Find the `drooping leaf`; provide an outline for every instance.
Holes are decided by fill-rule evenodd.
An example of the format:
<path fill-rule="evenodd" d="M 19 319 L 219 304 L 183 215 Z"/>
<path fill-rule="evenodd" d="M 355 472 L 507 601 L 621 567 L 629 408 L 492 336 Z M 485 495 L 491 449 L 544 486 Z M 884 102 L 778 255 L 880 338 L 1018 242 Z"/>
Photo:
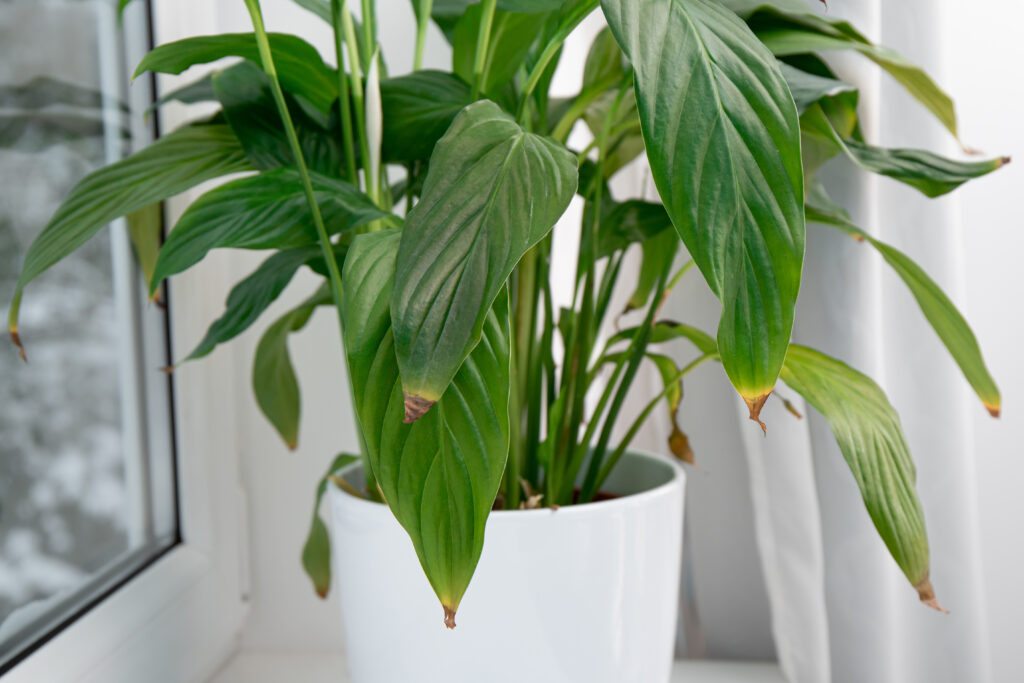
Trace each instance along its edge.
<path fill-rule="evenodd" d="M 647 357 L 656 367 L 667 391 L 665 399 L 668 406 L 669 418 L 672 424 L 672 431 L 668 439 L 668 443 L 670 450 L 675 457 L 690 464 L 695 464 L 694 454 L 687 435 L 683 432 L 679 424 L 678 412 L 683 398 L 683 385 L 679 367 L 673 359 L 663 355 L 654 353 L 648 353 Z"/>
<path fill-rule="evenodd" d="M 187 269 L 204 258 L 209 251 L 216 248 L 285 249 L 315 244 L 317 236 L 298 171 L 291 168 L 280 168 L 233 181 L 209 191 L 188 208 L 169 235 L 160 253 L 151 286 L 152 290 L 164 279 Z M 364 193 L 345 181 L 327 177 L 311 172 L 311 180 L 327 231 L 331 235 L 350 230 L 391 215 L 379 209 Z"/>
<path fill-rule="evenodd" d="M 371 467 L 388 505 L 410 536 L 422 566 L 445 611 L 445 624 L 454 629 L 456 611 L 474 571 L 482 549 L 485 523 L 498 490 L 508 452 L 509 438 L 508 404 L 510 355 L 508 295 L 502 290 L 487 316 L 481 338 L 433 409 L 413 425 L 403 424 L 405 409 L 388 303 L 393 282 L 401 234 L 394 231 L 380 231 L 357 236 L 345 264 L 345 338 L 356 405 Z"/>
<path fill-rule="evenodd" d="M 802 117 L 803 130 L 833 144 L 859 166 L 870 172 L 888 176 L 917 189 L 928 197 L 936 197 L 951 192 L 967 181 L 986 175 L 1009 163 L 1009 158 L 998 158 L 984 161 L 970 162 L 955 161 L 923 150 L 879 148 L 850 138 L 843 138 L 835 129 L 831 120 L 824 113 L 820 106 L 815 104 Z"/>
<path fill-rule="evenodd" d="M 790 348 L 782 376 L 787 385 L 797 392 L 827 420 L 858 486 L 871 519 L 893 557 L 925 603 L 940 610 L 929 577 L 929 550 L 923 514 L 915 489 L 915 470 L 898 416 L 882 391 L 871 379 L 841 362 L 809 348 L 795 345 Z"/>
<path fill-rule="evenodd" d="M 629 299 L 625 311 L 627 312 L 644 307 L 652 295 L 661 297 L 663 292 L 655 291 L 658 283 L 671 267 L 674 262 L 679 243 L 676 233 L 666 230 L 654 237 L 641 243 L 642 257 L 637 285 Z"/>
<path fill-rule="evenodd" d="M 777 62 L 737 16 L 715 0 L 602 0 L 602 6 L 611 29 L 634 68 L 637 99 L 649 161 L 658 190 L 680 236 L 723 307 L 717 340 L 728 377 L 748 404 L 755 420 L 778 378 L 790 339 L 804 253 L 803 183 L 797 111 Z"/>
<path fill-rule="evenodd" d="M 138 264 L 148 286 L 152 279 L 156 263 L 163 238 L 163 205 L 158 202 L 131 213 L 125 217 L 128 225 L 129 235 Z"/>
<path fill-rule="evenodd" d="M 299 386 L 288 349 L 288 336 L 304 328 L 317 306 L 332 304 L 332 296 L 326 284 L 321 289 L 303 303 L 280 318 L 268 328 L 258 344 L 254 359 L 252 381 L 254 394 L 261 411 L 278 432 L 288 447 L 294 450 L 297 446 L 301 406 Z"/>
<path fill-rule="evenodd" d="M 848 22 L 814 13 L 807 3 L 797 0 L 724 0 L 725 4 L 745 18 L 759 38 L 778 56 L 783 56 L 811 52 L 853 49 L 882 67 L 938 119 L 954 136 L 958 136 L 957 118 L 953 101 L 926 72 L 894 51 L 874 44 Z"/>
<path fill-rule="evenodd" d="M 381 93 L 384 116 L 383 154 L 385 160 L 394 162 L 423 161 L 429 159 L 436 143 L 444 134 L 460 110 L 472 103 L 470 86 L 456 75 L 438 71 L 423 70 L 403 76 L 381 80 Z"/>
<path fill-rule="evenodd" d="M 332 462 L 325 474 L 318 483 L 313 510 L 311 526 L 302 553 L 302 564 L 314 587 L 315 591 L 320 598 L 327 598 L 331 583 L 331 562 L 329 533 L 319 513 L 321 503 L 333 476 L 341 469 L 359 460 L 357 455 L 339 454 Z"/>
<path fill-rule="evenodd" d="M 293 167 L 297 164 L 275 102 L 270 81 L 261 68 L 250 62 L 245 62 L 213 75 L 212 84 L 217 98 L 223 107 L 223 112 L 254 166 L 262 170 L 272 169 L 284 166 Z M 310 169 L 326 176 L 338 176 L 342 154 L 338 140 L 339 136 L 311 117 L 305 110 L 286 95 L 289 109 L 304 158 Z"/>
<path fill-rule="evenodd" d="M 115 219 L 169 198 L 210 179 L 252 169 L 238 141 L 228 127 L 220 125 L 194 125 L 177 130 L 132 156 L 91 173 L 76 185 L 48 224 L 27 250 L 15 292 L 15 302 L 10 311 L 9 321 L 12 332 L 17 332 L 17 317 L 21 294 L 27 284 L 40 274 L 87 242 L 103 227 Z"/>
<path fill-rule="evenodd" d="M 407 216 L 398 257 L 398 269 L 391 302 L 395 344 L 404 389 L 409 399 L 410 421 L 423 414 L 443 393 L 469 353 L 479 341 L 489 309 L 520 258 L 549 232 L 569 204 L 577 186 L 577 157 L 553 141 L 524 131 L 492 102 L 482 101 L 463 109 L 434 150 L 421 199 Z"/>
<path fill-rule="evenodd" d="M 300 267 L 320 255 L 320 246 L 312 245 L 279 251 L 267 259 L 250 275 L 233 287 L 226 302 L 224 314 L 211 324 L 204 337 L 192 352 L 186 357 L 185 361 L 197 359 L 207 355 L 218 345 L 229 341 L 248 329 L 281 293 L 290 282 Z"/>
<path fill-rule="evenodd" d="M 269 37 L 274 62 L 283 89 L 291 94 L 301 96 L 321 111 L 328 112 L 338 96 L 338 80 L 334 69 L 326 65 L 317 50 L 308 43 L 293 35 L 272 33 Z M 209 63 L 228 57 L 241 57 L 257 65 L 261 62 L 254 33 L 242 33 L 192 37 L 159 46 L 146 55 L 137 67 L 133 78 L 147 71 L 171 74 L 179 74 L 192 66 Z"/>
<path fill-rule="evenodd" d="M 861 241 L 872 245 L 905 283 L 928 321 L 946 347 L 985 407 L 993 417 L 998 417 L 1001 410 L 1000 392 L 984 361 L 978 341 L 964 317 L 948 297 L 920 266 L 904 253 L 870 235 L 853 224 L 846 212 L 831 202 L 819 184 L 808 198 L 806 208 L 808 221 L 830 225 Z"/>
<path fill-rule="evenodd" d="M 780 63 L 781 71 L 788 85 L 797 107 L 798 113 L 802 114 L 811 106 L 824 98 L 838 96 L 844 93 L 855 93 L 857 89 L 852 85 L 839 80 L 809 73 L 785 63 Z"/>

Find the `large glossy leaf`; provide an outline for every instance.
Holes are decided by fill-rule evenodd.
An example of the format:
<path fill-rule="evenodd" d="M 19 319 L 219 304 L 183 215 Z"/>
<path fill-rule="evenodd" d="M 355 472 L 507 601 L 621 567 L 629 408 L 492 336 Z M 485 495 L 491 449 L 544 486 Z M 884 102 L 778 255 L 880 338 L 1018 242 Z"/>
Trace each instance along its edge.
<path fill-rule="evenodd" d="M 519 259 L 549 232 L 570 202 L 577 186 L 577 157 L 550 139 L 527 133 L 493 103 L 484 100 L 465 108 L 436 146 L 420 202 L 408 214 L 403 232 L 392 302 L 395 344 L 409 408 L 408 418 L 413 421 L 437 401 L 480 338 L 488 312 Z"/>
<path fill-rule="evenodd" d="M 809 73 L 785 63 L 780 63 L 781 71 L 788 85 L 799 113 L 803 114 L 807 109 L 824 98 L 836 97 L 845 94 L 853 94 L 857 90 L 855 86 L 836 79 Z"/>
<path fill-rule="evenodd" d="M 913 187 L 929 197 L 936 197 L 951 192 L 969 180 L 977 178 L 997 170 L 1009 162 L 1010 158 L 998 158 L 984 161 L 968 162 L 956 161 L 926 151 L 910 149 L 889 149 L 872 146 L 851 138 L 842 137 L 817 103 L 804 114 L 802 120 L 803 130 L 833 144 L 859 166 L 867 171 L 890 177 Z"/>
<path fill-rule="evenodd" d="M 321 255 L 320 247 L 315 245 L 279 251 L 267 259 L 251 274 L 233 287 L 226 302 L 224 314 L 211 325 L 201 341 L 185 360 L 193 360 L 209 354 L 217 345 L 227 342 L 248 329 L 281 293 L 290 282 L 300 267 Z"/>
<path fill-rule="evenodd" d="M 459 111 L 472 102 L 469 85 L 456 75 L 438 71 L 422 70 L 414 73 L 381 81 L 382 106 L 384 114 L 383 157 L 389 161 L 425 161 L 429 158 L 437 141 L 442 137 Z"/>
<path fill-rule="evenodd" d="M 291 450 L 297 447 L 301 406 L 299 386 L 288 349 L 288 335 L 303 329 L 318 306 L 332 304 L 332 297 L 329 288 L 325 285 L 306 301 L 280 318 L 268 328 L 258 344 L 254 359 L 252 380 L 254 394 L 261 410 Z"/>
<path fill-rule="evenodd" d="M 923 70 L 894 51 L 874 44 L 848 22 L 814 13 L 808 4 L 800 0 L 723 0 L 726 4 L 748 20 L 755 33 L 775 54 L 782 56 L 811 52 L 837 50 L 855 50 L 882 67 L 933 114 L 954 136 L 958 135 L 957 118 L 953 101 Z"/>
<path fill-rule="evenodd" d="M 848 214 L 830 201 L 819 184 L 811 191 L 806 204 L 807 220 L 833 226 L 853 237 L 874 247 L 905 283 L 917 302 L 926 318 L 950 353 L 990 414 L 997 418 L 1001 410 L 1000 392 L 984 361 L 978 341 L 964 317 L 948 297 L 920 266 L 904 253 L 870 235 L 853 224 Z"/>
<path fill-rule="evenodd" d="M 422 566 L 445 611 L 445 624 L 454 629 L 455 614 L 481 553 L 486 520 L 498 490 L 508 452 L 509 426 L 508 410 L 510 350 L 507 292 L 501 292 L 486 319 L 480 340 L 432 411 L 412 425 L 404 424 L 405 409 L 388 307 L 401 235 L 388 230 L 362 235 L 355 239 L 345 265 L 345 339 L 357 412 L 365 439 L 369 460 L 386 502 L 410 536 Z"/>
<path fill-rule="evenodd" d="M 334 70 L 326 65 L 316 49 L 298 37 L 287 34 L 270 34 L 269 38 L 275 66 L 283 88 L 291 94 L 301 96 L 323 112 L 328 112 L 338 96 L 338 80 Z M 254 33 L 242 33 L 192 37 L 159 46 L 146 55 L 135 70 L 134 78 L 147 71 L 171 74 L 180 74 L 191 66 L 213 62 L 228 57 L 240 57 L 259 65 L 261 62 Z"/>
<path fill-rule="evenodd" d="M 799 126 L 795 105 L 776 61 L 739 18 L 716 0 L 602 0 L 602 5 L 610 27 L 635 70 L 636 92 L 649 161 L 660 194 L 680 236 L 724 308 L 717 333 L 723 363 L 730 380 L 749 405 L 752 419 L 756 419 L 781 370 L 790 338 L 802 266 L 804 246 L 803 189 Z"/>
<path fill-rule="evenodd" d="M 212 78 L 212 87 L 227 119 L 254 166 L 262 170 L 277 168 L 283 166 L 296 167 L 297 163 L 275 102 L 269 78 L 260 67 L 247 61 L 228 69 L 214 74 Z M 286 99 L 305 162 L 312 170 L 328 176 L 337 176 L 340 170 L 342 154 L 339 143 L 340 133 L 327 130 L 326 121 L 316 121 L 287 94 Z"/>
<path fill-rule="evenodd" d="M 175 131 L 131 157 L 91 173 L 76 185 L 48 224 L 31 245 L 25 257 L 9 319 L 12 333 L 16 333 L 18 304 L 24 287 L 41 273 L 83 245 L 104 226 L 116 219 L 178 194 L 205 181 L 225 175 L 252 169 L 230 128 L 219 125 L 194 125 Z"/>
<path fill-rule="evenodd" d="M 153 291 L 163 279 L 183 271 L 202 260 L 210 250 L 218 248 L 283 249 L 315 244 L 317 239 L 310 210 L 298 171 L 290 168 L 280 168 L 233 181 L 209 191 L 189 207 L 179 220 L 160 252 L 151 286 Z M 353 185 L 341 180 L 310 173 L 313 186 L 328 234 L 338 234 L 389 216 Z"/>
<path fill-rule="evenodd" d="M 929 550 L 922 509 L 915 490 L 915 470 L 898 416 L 880 388 L 869 378 L 841 362 L 809 348 L 794 345 L 790 349 L 782 375 L 787 385 L 797 392 L 827 420 L 858 486 L 871 519 L 893 557 L 926 604 L 939 608 L 929 577 Z"/>

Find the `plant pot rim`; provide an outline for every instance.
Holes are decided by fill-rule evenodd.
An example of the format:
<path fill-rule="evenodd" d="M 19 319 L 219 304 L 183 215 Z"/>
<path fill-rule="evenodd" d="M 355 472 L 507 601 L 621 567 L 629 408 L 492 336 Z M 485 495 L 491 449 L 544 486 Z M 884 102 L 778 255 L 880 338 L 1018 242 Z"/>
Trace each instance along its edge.
<path fill-rule="evenodd" d="M 678 461 L 670 458 L 641 451 L 627 451 L 617 467 L 628 467 L 631 461 L 642 460 L 664 468 L 667 479 L 661 483 L 641 491 L 624 494 L 612 499 L 557 507 L 546 507 L 529 510 L 497 510 L 490 513 L 490 518 L 524 520 L 540 517 L 549 517 L 555 514 L 562 516 L 571 516 L 596 512 L 609 512 L 618 508 L 629 507 L 670 495 L 678 487 L 684 486 L 686 481 L 686 471 Z M 389 510 L 384 504 L 353 495 L 330 481 L 330 491 L 335 495 L 340 495 L 348 500 L 347 505 L 360 506 L 368 512 Z M 362 460 L 352 463 L 338 470 L 335 474 L 349 480 L 352 473 L 363 468 Z"/>

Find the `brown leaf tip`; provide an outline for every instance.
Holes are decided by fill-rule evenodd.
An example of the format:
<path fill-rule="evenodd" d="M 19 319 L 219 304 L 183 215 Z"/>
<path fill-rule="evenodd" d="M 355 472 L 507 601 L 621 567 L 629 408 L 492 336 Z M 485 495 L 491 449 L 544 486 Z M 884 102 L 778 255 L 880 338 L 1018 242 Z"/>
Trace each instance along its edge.
<path fill-rule="evenodd" d="M 937 600 L 934 589 L 928 577 L 927 577 L 915 586 L 919 596 L 920 601 L 925 605 L 943 614 L 950 614 Z"/>
<path fill-rule="evenodd" d="M 998 167 L 1000 168 L 1009 164 L 1012 162 L 1012 158 L 1009 156 L 1004 156 L 999 159 L 998 163 Z"/>
<path fill-rule="evenodd" d="M 675 426 L 669 438 L 668 443 L 671 451 L 675 457 L 684 462 L 691 465 L 695 465 L 695 456 L 686 434 L 680 430 L 678 426 Z"/>
<path fill-rule="evenodd" d="M 412 424 L 419 420 L 436 402 L 423 397 L 403 392 L 404 394 L 404 402 L 405 414 L 403 422 L 406 424 Z"/>
<path fill-rule="evenodd" d="M 444 625 L 450 630 L 454 630 L 456 627 L 455 616 L 456 612 L 452 609 L 447 606 L 443 606 L 444 608 Z"/>
<path fill-rule="evenodd" d="M 10 328 L 10 335 L 12 342 L 16 347 L 23 362 L 27 362 L 27 356 L 17 328 Z"/>
<path fill-rule="evenodd" d="M 1001 414 L 1001 407 L 997 405 L 985 404 L 985 407 L 989 414 L 994 418 L 1000 418 Z"/>
<path fill-rule="evenodd" d="M 161 372 L 170 375 L 174 372 L 176 366 L 170 365 L 166 366 L 163 366 L 157 369 Z"/>
<path fill-rule="evenodd" d="M 767 400 L 771 394 L 770 391 L 753 399 L 744 398 L 749 410 L 749 419 L 758 423 L 765 435 L 767 434 L 767 426 L 760 418 L 760 414 Z"/>

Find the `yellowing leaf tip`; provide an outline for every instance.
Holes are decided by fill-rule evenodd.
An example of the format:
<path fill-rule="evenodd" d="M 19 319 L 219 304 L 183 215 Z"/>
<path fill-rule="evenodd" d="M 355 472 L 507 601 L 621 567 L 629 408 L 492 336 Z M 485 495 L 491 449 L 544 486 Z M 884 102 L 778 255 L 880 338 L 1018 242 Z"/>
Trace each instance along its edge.
<path fill-rule="evenodd" d="M 403 392 L 405 414 L 403 422 L 406 424 L 412 424 L 419 420 L 437 401 L 428 399 L 424 397 Z"/>
<path fill-rule="evenodd" d="M 984 405 L 989 414 L 994 418 L 1000 418 L 1001 414 L 1001 406 L 987 403 L 984 403 Z"/>

